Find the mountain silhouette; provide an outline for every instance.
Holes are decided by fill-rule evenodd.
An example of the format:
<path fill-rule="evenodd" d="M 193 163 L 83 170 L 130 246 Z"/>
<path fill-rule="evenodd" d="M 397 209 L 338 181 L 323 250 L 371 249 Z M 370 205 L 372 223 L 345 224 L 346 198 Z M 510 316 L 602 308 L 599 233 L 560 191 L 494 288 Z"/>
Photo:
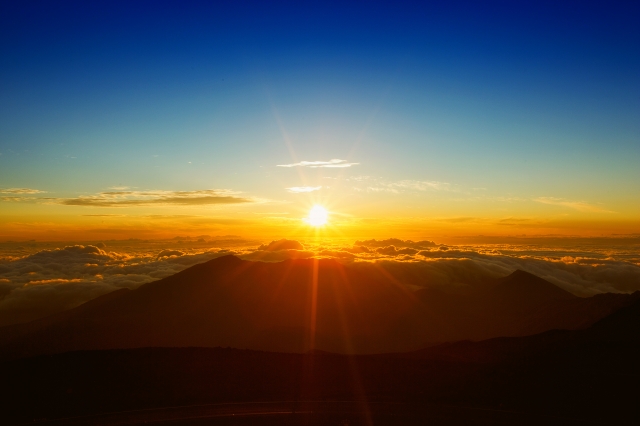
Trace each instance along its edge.
<path fill-rule="evenodd" d="M 511 274 L 503 278 L 496 280 L 496 284 L 490 291 L 491 296 L 498 301 L 505 303 L 519 303 L 518 309 L 522 309 L 524 303 L 534 308 L 551 300 L 569 300 L 577 297 L 549 282 L 530 273 L 520 270 L 516 270 Z"/>
<path fill-rule="evenodd" d="M 637 424 L 640 416 L 637 400 L 637 378 L 640 373 L 640 300 L 581 330 L 554 330 L 536 335 L 444 344 L 409 353 L 366 355 L 345 355 L 316 350 L 296 354 L 220 348 L 146 348 L 119 350 L 79 351 L 2 362 L 3 379 L 0 383 L 0 408 L 6 424 L 23 424 L 44 418 L 55 419 L 42 425 L 77 424 L 250 424 L 254 425 L 293 424 L 322 425 L 326 424 L 381 425 L 413 424 L 460 425 L 628 425 Z"/>
<path fill-rule="evenodd" d="M 629 306 L 622 308 L 614 313 L 600 320 L 584 332 L 585 338 L 590 341 L 601 342 L 624 342 L 631 341 L 640 343 L 640 301 L 637 301 Z"/>
<path fill-rule="evenodd" d="M 608 314 L 632 303 L 640 295 L 605 295 L 588 298 L 579 298 L 538 277 L 523 271 L 517 271 L 466 294 L 447 293 L 441 286 L 412 291 L 382 265 L 367 263 L 344 264 L 332 259 L 299 259 L 273 263 L 245 261 L 230 254 L 195 266 L 174 275 L 142 286 L 135 290 L 120 290 L 100 297 L 71 310 L 28 323 L 0 328 L 0 357 L 5 359 L 75 350 L 150 347 L 228 347 L 300 353 L 312 350 L 322 350 L 339 353 L 376 353 L 408 351 L 443 342 L 462 340 L 479 340 L 502 336 L 523 336 L 553 329 L 575 329 L 586 328 Z"/>

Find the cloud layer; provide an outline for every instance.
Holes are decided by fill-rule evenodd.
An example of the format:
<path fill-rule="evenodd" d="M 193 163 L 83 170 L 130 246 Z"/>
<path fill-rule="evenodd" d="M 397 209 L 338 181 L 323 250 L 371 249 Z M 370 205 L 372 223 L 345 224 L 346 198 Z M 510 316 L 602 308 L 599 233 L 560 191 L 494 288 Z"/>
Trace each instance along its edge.
<path fill-rule="evenodd" d="M 215 240 L 203 235 L 202 238 L 165 240 L 153 244 L 140 241 L 120 242 L 115 251 L 109 251 L 104 244 L 69 245 L 51 249 L 38 250 L 34 242 L 30 254 L 21 254 L 30 247 L 0 246 L 0 325 L 27 321 L 71 308 L 98 296 L 120 288 L 135 288 L 142 284 L 174 274 L 188 267 L 232 252 L 246 260 L 271 261 L 317 257 L 329 257 L 345 262 L 376 263 L 382 266 L 401 283 L 413 288 L 428 286 L 471 286 L 488 279 L 505 276 L 518 268 L 533 273 L 579 296 L 588 296 L 605 292 L 631 292 L 640 290 L 640 257 L 637 245 L 581 246 L 572 243 L 565 247 L 551 247 L 524 245 L 506 245 L 444 246 L 428 240 L 418 241 L 395 239 L 348 242 L 280 240 L 260 245 L 239 239 Z"/>
<path fill-rule="evenodd" d="M 27 321 L 71 308 L 101 295 L 120 288 L 134 288 L 142 284 L 174 274 L 189 266 L 209 260 L 228 253 L 228 250 L 205 251 L 189 255 L 177 250 L 164 250 L 154 256 L 109 252 L 92 245 L 75 245 L 57 249 L 40 251 L 34 254 L 11 261 L 0 261 L 0 325 Z"/>

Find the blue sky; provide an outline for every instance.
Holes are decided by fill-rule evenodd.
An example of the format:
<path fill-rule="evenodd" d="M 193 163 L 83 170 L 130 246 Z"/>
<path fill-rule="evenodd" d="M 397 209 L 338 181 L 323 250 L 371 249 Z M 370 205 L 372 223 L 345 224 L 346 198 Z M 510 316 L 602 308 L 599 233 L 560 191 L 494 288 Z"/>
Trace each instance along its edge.
<path fill-rule="evenodd" d="M 364 2 L 337 3 L 319 2 L 226 2 L 90 2 L 23 2 L 3 3 L 0 14 L 0 188 L 33 188 L 47 192 L 50 199 L 94 195 L 113 187 L 176 191 L 223 188 L 262 200 L 250 209 L 279 210 L 299 202 L 300 195 L 287 192 L 288 187 L 315 186 L 331 187 L 335 208 L 362 217 L 375 210 L 387 216 L 552 218 L 563 214 L 575 219 L 605 211 L 616 213 L 597 220 L 635 220 L 640 204 L 640 37 L 638 5 L 628 2 L 450 2 L 443 4 Z M 1 202 L 7 216 L 43 212 L 78 215 L 83 207 L 63 207 L 50 200 L 43 203 Z M 340 170 L 275 167 L 280 164 L 339 159 L 360 164 Z M 456 191 L 412 191 L 409 182 L 441 182 Z M 352 192 L 354 179 L 369 179 L 355 197 Z M 514 201 L 510 205 L 496 206 L 497 199 Z M 217 216 L 228 214 L 219 209 L 206 214 Z"/>

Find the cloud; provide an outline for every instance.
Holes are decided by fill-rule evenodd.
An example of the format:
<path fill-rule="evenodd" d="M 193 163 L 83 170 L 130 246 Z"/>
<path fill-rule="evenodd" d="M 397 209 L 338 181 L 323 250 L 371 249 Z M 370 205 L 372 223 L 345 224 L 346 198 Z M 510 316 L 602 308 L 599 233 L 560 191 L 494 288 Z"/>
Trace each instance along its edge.
<path fill-rule="evenodd" d="M 56 201 L 57 199 L 56 198 L 40 197 L 15 196 L 14 196 L 10 197 L 0 197 L 0 201 L 11 202 L 34 202 L 53 201 L 51 200 Z"/>
<path fill-rule="evenodd" d="M 438 221 L 450 223 L 458 223 L 473 222 L 478 220 L 478 218 L 474 217 L 450 217 L 446 218 L 441 218 L 437 219 Z"/>
<path fill-rule="evenodd" d="M 9 202 L 15 202 L 30 201 L 34 200 L 32 198 L 20 197 L 16 196 L 13 196 L 9 197 L 0 197 L 0 201 Z"/>
<path fill-rule="evenodd" d="M 540 203 L 561 206 L 573 209 L 578 211 L 585 212 L 612 213 L 612 212 L 601 207 L 584 202 L 580 201 L 573 201 L 560 198 L 552 197 L 539 197 L 532 200 Z"/>
<path fill-rule="evenodd" d="M 619 250 L 616 258 L 612 256 L 610 245 L 599 250 L 579 251 L 575 249 L 580 243 L 568 241 L 569 247 L 532 247 L 529 243 L 521 246 L 507 245 L 498 249 L 495 245 L 470 247 L 438 245 L 430 241 L 415 241 L 393 239 L 356 241 L 352 247 L 336 245 L 330 248 L 306 245 L 305 250 L 279 250 L 276 256 L 259 256 L 258 252 L 242 254 L 243 258 L 254 260 L 275 261 L 291 258 L 322 256 L 334 257 L 343 261 L 381 262 L 394 270 L 401 282 L 417 286 L 442 285 L 466 286 L 484 282 L 488 279 L 505 276 L 518 269 L 525 270 L 541 277 L 576 295 L 584 297 L 607 292 L 621 292 L 626 293 L 640 290 L 640 255 L 633 251 Z"/>
<path fill-rule="evenodd" d="M 162 250 L 157 256 L 158 260 L 159 259 L 167 257 L 179 257 L 184 255 L 185 253 L 181 251 L 177 250 Z"/>
<path fill-rule="evenodd" d="M 370 253 L 371 251 L 368 247 L 360 245 L 361 246 L 355 245 L 351 248 L 347 247 L 343 249 L 343 250 L 350 253 L 355 254 Z"/>
<path fill-rule="evenodd" d="M 266 245 L 261 245 L 257 250 L 275 251 L 284 250 L 304 250 L 304 246 L 299 242 L 295 240 L 281 239 L 282 240 L 273 241 Z"/>
<path fill-rule="evenodd" d="M 358 163 L 351 163 L 346 160 L 336 159 L 332 159 L 328 161 L 303 161 L 296 163 L 281 165 L 277 165 L 277 167 L 288 167 L 286 168 L 295 167 L 299 167 L 322 168 L 345 168 L 360 164 Z"/>
<path fill-rule="evenodd" d="M 381 178 L 377 178 L 370 176 L 358 176 L 347 179 L 358 185 L 354 189 L 358 191 L 400 193 L 410 191 L 442 191 L 461 192 L 457 185 L 452 184 L 445 182 L 436 181 L 408 180 L 408 179 L 391 182 Z"/>
<path fill-rule="evenodd" d="M 247 203 L 254 202 L 251 199 L 238 196 L 237 193 L 227 190 L 209 189 L 211 190 L 183 191 L 164 191 L 160 190 L 152 191 L 118 191 L 102 192 L 96 195 L 65 199 L 59 200 L 60 204 L 72 206 L 105 207 L 122 207 L 139 206 L 162 205 L 172 205 L 191 206 Z"/>
<path fill-rule="evenodd" d="M 406 247 L 398 250 L 395 246 L 391 245 L 386 247 L 381 247 L 375 250 L 376 253 L 393 256 L 400 255 L 415 255 L 418 251 L 417 249 Z"/>
<path fill-rule="evenodd" d="M 306 187 L 294 187 L 286 188 L 289 192 L 296 193 L 303 193 L 316 191 L 322 189 L 322 186 L 313 187 L 309 186 L 304 186 Z"/>
<path fill-rule="evenodd" d="M 635 244 L 626 245 L 608 241 L 602 245 L 582 244 L 578 240 L 569 240 L 563 245 L 534 245 L 529 241 L 519 244 L 439 245 L 431 241 L 415 241 L 396 238 L 357 241 L 352 245 L 341 242 L 303 241 L 284 239 L 257 246 L 256 242 L 223 237 L 201 236 L 207 240 L 214 238 L 208 246 L 186 239 L 149 242 L 137 241 L 108 242 L 108 247 L 100 243 L 68 246 L 42 250 L 25 255 L 25 246 L 0 246 L 0 296 L 0 325 L 28 321 L 68 309 L 106 293 L 122 288 L 134 289 L 142 284 L 172 275 L 188 267 L 232 252 L 244 259 L 270 262 L 317 257 L 331 257 L 359 268 L 382 267 L 399 282 L 413 288 L 429 286 L 453 286 L 457 289 L 480 285 L 488 279 L 505 276 L 517 269 L 525 270 L 543 278 L 576 295 L 587 296 L 605 292 L 632 292 L 640 289 L 640 255 Z"/>
<path fill-rule="evenodd" d="M 61 284 L 65 283 L 82 282 L 83 280 L 78 278 L 76 279 L 65 279 L 59 278 L 61 279 L 48 279 L 31 281 L 26 284 L 27 285 L 34 285 L 53 284 Z"/>
<path fill-rule="evenodd" d="M 35 194 L 44 193 L 47 191 L 36 190 L 38 189 L 20 188 L 9 188 L 5 189 L 0 189 L 0 193 L 9 194 Z"/>
<path fill-rule="evenodd" d="M 437 246 L 437 244 L 432 241 L 419 241 L 415 242 L 411 240 L 403 240 L 395 238 L 389 238 L 391 239 L 380 240 L 372 239 L 370 240 L 356 241 L 353 246 L 378 247 L 382 248 L 390 246 L 403 247 L 407 247 L 417 249 L 423 249 Z"/>
<path fill-rule="evenodd" d="M 400 181 L 394 182 L 387 184 L 388 187 L 393 188 L 408 189 L 422 191 L 432 190 L 445 191 L 451 191 L 452 187 L 450 183 L 435 181 L 428 181 L 406 180 L 402 180 Z"/>
<path fill-rule="evenodd" d="M 417 258 L 422 257 L 437 264 L 473 264 L 475 268 L 481 269 L 494 276 L 503 276 L 518 269 L 527 271 L 549 281 L 570 292 L 579 296 L 589 296 L 600 293 L 613 292 L 631 292 L 640 290 L 640 266 L 632 263 L 603 258 L 593 257 L 589 258 L 565 256 L 549 256 L 550 251 L 523 251 L 518 255 L 505 255 L 499 250 L 492 252 L 480 252 L 476 250 L 457 250 L 450 247 L 447 251 L 438 250 L 422 251 L 418 253 Z"/>
<path fill-rule="evenodd" d="M 346 250 L 334 250 L 324 249 L 317 252 L 317 255 L 321 257 L 335 258 L 345 260 L 349 260 L 356 259 L 356 256 L 352 253 Z"/>
<path fill-rule="evenodd" d="M 57 249 L 45 250 L 14 260 L 0 259 L 0 326 L 13 323 L 29 321 L 71 308 L 106 293 L 122 288 L 135 288 L 142 284 L 172 275 L 190 266 L 230 253 L 229 250 L 208 250 L 203 252 L 189 253 L 173 250 L 163 250 L 157 256 L 150 254 L 142 256 L 138 254 L 109 252 L 95 245 L 73 245 Z"/>

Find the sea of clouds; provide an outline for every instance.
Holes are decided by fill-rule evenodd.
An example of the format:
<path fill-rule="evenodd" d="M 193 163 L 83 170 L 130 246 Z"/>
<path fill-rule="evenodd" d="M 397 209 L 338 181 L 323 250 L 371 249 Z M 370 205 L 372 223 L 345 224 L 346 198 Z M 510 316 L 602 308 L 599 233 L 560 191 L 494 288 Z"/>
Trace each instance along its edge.
<path fill-rule="evenodd" d="M 579 296 L 585 297 L 604 292 L 632 292 L 640 290 L 640 246 L 621 240 L 621 244 L 591 244 L 582 246 L 574 241 L 567 244 L 548 246 L 537 244 L 488 244 L 447 246 L 428 241 L 415 241 L 395 239 L 351 241 L 310 241 L 282 240 L 263 243 L 239 239 L 212 240 L 204 238 L 184 240 L 95 242 L 82 244 L 58 243 L 0 243 L 0 326 L 29 321 L 72 308 L 101 295 L 122 288 L 134 289 L 142 284 L 172 275 L 190 266 L 225 255 L 234 254 L 247 260 L 272 262 L 315 257 L 333 258 L 343 262 L 381 262 L 401 282 L 412 288 L 434 285 L 469 285 L 491 278 L 505 276 L 517 269 L 525 270 L 545 279 Z"/>

